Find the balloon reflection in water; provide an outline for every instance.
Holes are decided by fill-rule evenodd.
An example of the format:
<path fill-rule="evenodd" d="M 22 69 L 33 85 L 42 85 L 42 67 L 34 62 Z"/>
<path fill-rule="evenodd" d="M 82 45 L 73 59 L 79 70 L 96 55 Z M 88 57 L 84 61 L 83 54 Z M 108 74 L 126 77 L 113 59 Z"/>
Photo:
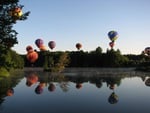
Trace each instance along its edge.
<path fill-rule="evenodd" d="M 54 84 L 52 83 L 50 83 L 48 89 L 50 92 L 56 91 L 55 90 L 56 88 Z"/>
<path fill-rule="evenodd" d="M 148 78 L 145 82 L 145 84 L 146 86 L 150 86 L 150 78 Z"/>
<path fill-rule="evenodd" d="M 39 84 L 35 89 L 35 93 L 38 94 L 42 94 L 45 86 L 45 83 L 39 83 Z"/>
<path fill-rule="evenodd" d="M 82 88 L 82 84 L 81 83 L 77 83 L 76 86 L 77 89 L 81 89 Z"/>
<path fill-rule="evenodd" d="M 113 90 L 115 89 L 115 84 L 110 84 L 109 88 Z"/>
<path fill-rule="evenodd" d="M 26 85 L 30 87 L 31 86 L 34 84 L 36 84 L 38 81 L 38 76 L 34 73 L 29 73 L 31 74 L 27 75 L 26 80 Z"/>
<path fill-rule="evenodd" d="M 114 104 L 118 102 L 118 96 L 114 93 L 116 92 L 112 92 L 108 99 L 108 101 L 110 104 Z"/>
<path fill-rule="evenodd" d="M 6 93 L 8 97 L 9 96 L 13 96 L 14 94 L 14 89 L 10 88 L 11 89 L 8 89 Z"/>

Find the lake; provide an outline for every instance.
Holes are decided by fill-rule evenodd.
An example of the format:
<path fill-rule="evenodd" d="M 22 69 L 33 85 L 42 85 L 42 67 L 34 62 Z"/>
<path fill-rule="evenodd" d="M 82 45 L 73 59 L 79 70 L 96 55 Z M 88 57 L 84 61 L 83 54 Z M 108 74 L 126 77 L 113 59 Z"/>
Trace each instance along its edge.
<path fill-rule="evenodd" d="M 150 73 L 134 71 L 134 68 L 67 68 L 61 73 L 57 73 L 43 72 L 42 69 L 32 68 L 26 68 L 23 70 L 18 70 L 15 72 L 13 72 L 11 76 L 6 78 L 0 78 L 0 113 L 150 113 Z"/>

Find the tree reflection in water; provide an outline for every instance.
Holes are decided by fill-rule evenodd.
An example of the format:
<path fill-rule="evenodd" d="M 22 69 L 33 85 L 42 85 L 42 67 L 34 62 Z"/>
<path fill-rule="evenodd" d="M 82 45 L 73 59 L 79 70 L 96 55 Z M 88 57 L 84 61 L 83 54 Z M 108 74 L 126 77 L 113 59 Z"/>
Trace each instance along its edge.
<path fill-rule="evenodd" d="M 49 92 L 53 92 L 57 90 L 57 87 L 60 87 L 63 92 L 67 92 L 71 89 L 70 84 L 71 83 L 73 83 L 74 84 L 76 89 L 78 89 L 82 90 L 84 85 L 83 84 L 85 83 L 94 84 L 96 88 L 102 88 L 102 87 L 105 83 L 106 85 L 112 92 L 108 98 L 108 102 L 111 104 L 114 104 L 118 102 L 119 98 L 117 94 L 116 93 L 115 89 L 120 86 L 121 82 L 122 79 L 126 77 L 133 77 L 138 75 L 133 75 L 125 74 L 121 75 L 105 74 L 93 74 L 87 75 L 83 73 L 54 73 L 44 72 L 44 76 L 42 71 L 37 71 L 29 70 L 31 71 L 27 71 L 20 73 L 18 73 L 18 72 L 9 77 L 0 79 L 0 104 L 6 99 L 3 99 L 7 96 L 13 96 L 15 91 L 14 90 L 14 89 L 19 82 L 21 81 L 24 77 L 26 81 L 25 84 L 29 89 L 32 85 L 34 85 L 36 86 L 34 90 L 36 94 L 40 94 L 44 93 L 44 88 L 47 88 Z M 147 77 L 147 75 L 144 75 L 140 74 L 143 75 L 138 77 L 141 77 L 146 86 L 150 86 L 150 77 Z"/>

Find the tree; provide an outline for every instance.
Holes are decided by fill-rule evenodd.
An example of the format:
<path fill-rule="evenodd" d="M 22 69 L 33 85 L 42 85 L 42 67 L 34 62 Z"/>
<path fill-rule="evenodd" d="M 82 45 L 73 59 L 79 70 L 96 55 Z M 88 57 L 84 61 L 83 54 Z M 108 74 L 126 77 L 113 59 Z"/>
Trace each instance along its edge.
<path fill-rule="evenodd" d="M 23 14 L 22 11 L 23 5 L 20 5 L 18 4 L 19 0 L 1 0 L 0 3 L 0 42 L 1 46 L 5 47 L 6 48 L 10 48 L 14 46 L 14 45 L 18 43 L 17 39 L 17 35 L 18 33 L 14 30 L 12 29 L 14 24 L 16 24 L 16 22 L 20 20 L 24 20 L 27 19 L 27 15 L 28 16 L 30 12 L 27 12 Z"/>
<path fill-rule="evenodd" d="M 22 11 L 23 7 L 24 6 L 19 4 L 19 0 L 0 0 L 0 58 L 2 58 L 0 62 L 1 62 L 0 68 L 5 67 L 10 67 L 11 69 L 11 63 L 10 59 L 13 59 L 9 57 L 12 57 L 8 54 L 9 53 L 7 52 L 11 50 L 11 46 L 12 47 L 16 44 L 18 44 L 17 35 L 18 33 L 13 29 L 13 25 L 17 23 L 17 21 L 19 21 L 26 20 L 28 15 L 29 15 L 30 12 L 23 13 Z"/>

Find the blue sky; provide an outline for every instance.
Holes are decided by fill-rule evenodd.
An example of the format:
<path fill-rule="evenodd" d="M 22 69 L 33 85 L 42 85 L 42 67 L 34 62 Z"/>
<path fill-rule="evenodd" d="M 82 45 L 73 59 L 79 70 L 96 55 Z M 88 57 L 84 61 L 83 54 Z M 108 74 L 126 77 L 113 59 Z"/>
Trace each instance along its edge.
<path fill-rule="evenodd" d="M 108 31 L 114 30 L 118 32 L 119 36 L 115 43 L 114 50 L 119 49 L 124 54 L 140 54 L 142 50 L 146 47 L 150 46 L 150 0 L 20 0 L 20 4 L 24 5 L 23 12 L 29 11 L 31 12 L 27 20 L 23 21 L 18 21 L 14 28 L 18 33 L 18 38 L 19 44 L 15 45 L 14 50 L 21 54 L 26 54 L 26 45 L 32 45 L 34 49 L 38 49 L 35 44 L 35 40 L 39 38 L 43 39 L 45 46 L 50 50 L 48 47 L 48 42 L 52 40 L 56 41 L 56 46 L 53 51 L 75 51 L 77 50 L 75 46 L 76 43 L 79 42 L 83 45 L 82 50 L 85 51 L 90 51 L 95 50 L 99 45 L 103 50 L 104 53 L 108 47 L 110 50 L 109 43 L 110 41 L 107 35 Z"/>

